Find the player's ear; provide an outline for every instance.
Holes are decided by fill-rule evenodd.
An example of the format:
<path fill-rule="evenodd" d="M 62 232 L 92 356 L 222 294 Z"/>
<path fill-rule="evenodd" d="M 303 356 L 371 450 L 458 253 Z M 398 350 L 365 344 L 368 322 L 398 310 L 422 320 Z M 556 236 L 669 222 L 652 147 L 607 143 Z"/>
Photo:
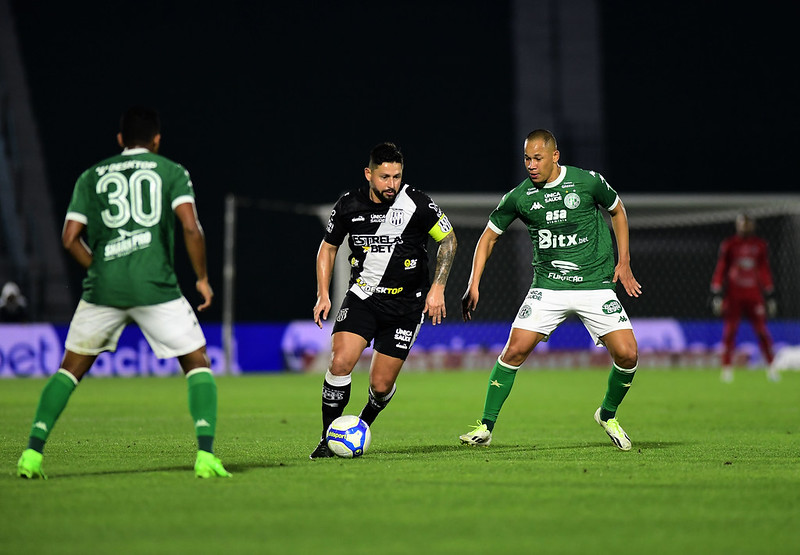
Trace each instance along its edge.
<path fill-rule="evenodd" d="M 159 149 L 160 145 L 161 135 L 160 133 L 154 136 L 153 141 L 153 147 L 152 152 L 153 152 L 157 153 Z"/>
<path fill-rule="evenodd" d="M 560 157 L 560 151 L 556 149 L 553 154 L 553 160 L 556 164 L 559 161 Z"/>
<path fill-rule="evenodd" d="M 121 132 L 117 134 L 117 140 L 120 147 L 125 148 L 124 141 L 123 143 L 123 138 Z"/>
<path fill-rule="evenodd" d="M 364 170 L 364 174 L 367 181 L 370 181 L 371 177 L 371 170 L 369 167 L 365 167 Z"/>

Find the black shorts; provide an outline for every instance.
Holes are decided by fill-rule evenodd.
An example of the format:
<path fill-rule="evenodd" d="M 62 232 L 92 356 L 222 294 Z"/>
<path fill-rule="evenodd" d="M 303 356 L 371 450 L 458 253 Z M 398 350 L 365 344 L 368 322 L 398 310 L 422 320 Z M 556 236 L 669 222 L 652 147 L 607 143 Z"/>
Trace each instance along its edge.
<path fill-rule="evenodd" d="M 351 293 L 347 293 L 337 314 L 332 333 L 344 331 L 359 335 L 367 341 L 368 345 L 374 340 L 373 349 L 382 354 L 404 360 L 405 361 L 421 326 L 425 314 L 416 311 L 401 315 L 386 315 Z"/>

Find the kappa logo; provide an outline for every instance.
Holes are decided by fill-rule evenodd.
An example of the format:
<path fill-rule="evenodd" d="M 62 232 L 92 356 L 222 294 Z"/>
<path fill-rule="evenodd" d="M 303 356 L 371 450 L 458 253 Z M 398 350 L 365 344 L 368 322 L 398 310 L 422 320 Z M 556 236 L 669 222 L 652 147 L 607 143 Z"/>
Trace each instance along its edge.
<path fill-rule="evenodd" d="M 345 320 L 347 316 L 349 308 L 343 308 L 337 313 L 336 320 L 337 322 L 341 322 Z"/>
<path fill-rule="evenodd" d="M 45 422 L 39 421 L 37 421 L 33 426 L 34 428 L 43 430 L 43 431 L 47 432 L 48 428 Z"/>
<path fill-rule="evenodd" d="M 530 210 L 539 210 L 544 208 L 542 204 L 537 201 L 532 204 Z"/>
<path fill-rule="evenodd" d="M 195 422 L 195 426 L 196 428 L 205 427 L 210 427 L 210 423 L 206 420 L 201 418 Z"/>

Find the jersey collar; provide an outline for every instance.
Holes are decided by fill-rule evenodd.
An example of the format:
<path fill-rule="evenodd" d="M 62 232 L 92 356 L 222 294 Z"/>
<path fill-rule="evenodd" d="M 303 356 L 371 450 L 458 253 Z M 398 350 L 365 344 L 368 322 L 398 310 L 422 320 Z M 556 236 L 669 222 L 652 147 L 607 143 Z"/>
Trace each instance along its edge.
<path fill-rule="evenodd" d="M 566 166 L 561 166 L 559 175 L 557 179 L 551 182 L 546 183 L 543 188 L 552 188 L 558 186 L 564 179 L 567 171 Z"/>
<path fill-rule="evenodd" d="M 146 148 L 142 147 L 137 147 L 133 148 L 126 148 L 122 151 L 121 155 L 134 155 L 151 152 Z"/>

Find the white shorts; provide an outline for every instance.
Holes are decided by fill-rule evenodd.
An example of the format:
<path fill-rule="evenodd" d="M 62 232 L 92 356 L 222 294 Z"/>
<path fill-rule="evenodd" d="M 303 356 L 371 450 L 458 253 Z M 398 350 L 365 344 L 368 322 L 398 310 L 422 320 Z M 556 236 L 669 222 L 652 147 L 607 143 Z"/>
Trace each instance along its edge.
<path fill-rule="evenodd" d="M 142 306 L 124 309 L 94 304 L 81 300 L 72 318 L 65 343 L 66 349 L 81 355 L 97 355 L 106 351 L 115 351 L 122 331 L 128 324 L 133 322 L 137 324 L 157 357 L 162 359 L 186 355 L 206 345 L 205 338 L 194 311 L 184 296 L 172 301 L 154 305 Z"/>
<path fill-rule="evenodd" d="M 531 288 L 521 306 L 511 327 L 540 333 L 545 336 L 544 341 L 548 339 L 550 334 L 571 314 L 577 315 L 591 335 L 596 345 L 604 345 L 599 338 L 613 331 L 632 328 L 630 321 L 615 292 L 609 289 L 591 290 L 555 290 Z"/>

